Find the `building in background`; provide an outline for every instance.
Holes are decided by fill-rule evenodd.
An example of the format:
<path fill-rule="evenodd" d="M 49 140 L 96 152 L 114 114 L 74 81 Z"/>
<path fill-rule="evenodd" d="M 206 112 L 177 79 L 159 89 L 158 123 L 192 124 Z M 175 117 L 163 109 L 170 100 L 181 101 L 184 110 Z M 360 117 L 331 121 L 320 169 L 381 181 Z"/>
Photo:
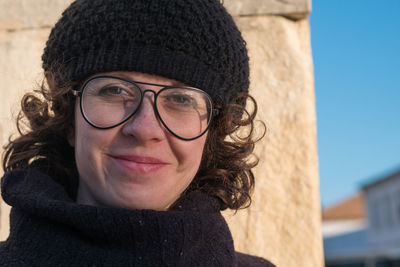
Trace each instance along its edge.
<path fill-rule="evenodd" d="M 385 258 L 388 262 L 392 262 L 394 264 L 386 266 L 400 266 L 400 169 L 399 171 L 365 185 L 363 188 L 366 194 L 367 211 L 369 215 L 369 225 L 367 234 L 368 242 L 371 253 L 371 257 L 380 258 Z"/>
<path fill-rule="evenodd" d="M 362 192 L 346 200 L 323 211 L 322 218 L 322 229 L 324 240 L 324 245 L 325 263 L 327 267 L 340 266 L 354 266 L 352 265 L 343 265 L 346 264 L 353 263 L 355 264 L 363 262 L 366 257 L 366 247 L 367 249 L 366 233 L 368 225 L 368 220 L 365 211 L 365 196 Z M 356 266 L 365 266 L 363 265 L 353 265 Z"/>
<path fill-rule="evenodd" d="M 387 267 L 400 266 L 400 170 L 389 175 L 365 184 L 359 194 L 339 204 L 329 208 L 323 211 L 323 224 L 322 228 L 324 240 L 324 245 L 325 261 L 326 267 Z"/>

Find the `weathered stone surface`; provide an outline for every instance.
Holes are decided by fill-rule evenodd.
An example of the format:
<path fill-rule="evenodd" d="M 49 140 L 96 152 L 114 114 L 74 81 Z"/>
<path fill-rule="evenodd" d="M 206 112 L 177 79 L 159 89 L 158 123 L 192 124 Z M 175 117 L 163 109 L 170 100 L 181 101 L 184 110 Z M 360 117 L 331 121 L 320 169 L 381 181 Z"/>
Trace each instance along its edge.
<path fill-rule="evenodd" d="M 48 37 L 49 29 L 40 29 L 36 30 L 32 30 L 12 32 L 0 31 L 0 75 L 1 85 L 0 90 L 1 94 L 6 101 L 2 101 L 0 108 L 0 119 L 6 121 L 10 120 L 10 112 L 16 114 L 19 107 L 19 101 L 24 92 L 33 88 L 41 75 L 41 56 L 44 46 L 44 40 Z M 4 129 L 9 129 L 9 127 L 4 127 Z"/>
<path fill-rule="evenodd" d="M 0 30 L 8 30 L 29 29 L 41 27 L 48 27 L 56 22 L 64 9 L 73 0 L 0 0 Z"/>
<path fill-rule="evenodd" d="M 248 45 L 251 63 L 251 93 L 258 101 L 260 110 L 259 118 L 265 122 L 268 130 L 267 135 L 257 148 L 260 163 L 255 172 L 256 186 L 252 207 L 233 216 L 227 213 L 226 217 L 233 231 L 236 246 L 239 250 L 267 257 L 279 266 L 323 266 L 322 247 L 320 228 L 320 207 L 316 139 L 316 122 L 313 81 L 313 69 L 310 44 L 309 24 L 307 20 L 294 22 L 284 18 L 275 16 L 263 16 L 261 17 L 244 17 L 237 19 Z"/>
<path fill-rule="evenodd" d="M 0 201 L 0 241 L 1 241 L 5 240 L 8 236 L 9 228 L 9 220 L 10 206 L 9 206 L 2 201 Z"/>
<path fill-rule="evenodd" d="M 62 11 L 73 0 L 1 0 L 0 5 L 0 30 L 11 30 L 41 27 L 47 27 L 54 24 L 59 17 Z M 307 17 L 311 10 L 311 0 L 229 0 L 224 0 L 224 4 L 233 16 L 242 15 L 256 15 L 267 14 L 282 15 L 297 19 Z"/>
<path fill-rule="evenodd" d="M 41 72 L 41 55 L 44 45 L 49 33 L 49 29 L 38 29 L 36 30 L 28 30 L 12 32 L 0 31 L 0 79 L 1 83 L 0 90 L 1 99 L 0 106 L 0 135 L 1 147 L 5 144 L 10 134 L 16 132 L 14 119 L 18 113 L 20 105 L 20 100 L 24 92 L 37 88 L 37 84 L 40 82 Z M 0 200 L 0 240 L 4 240 L 8 235 L 8 215 L 9 207 Z M 1 168 L 0 174 L 3 172 Z"/>
<path fill-rule="evenodd" d="M 281 15 L 295 19 L 299 19 L 307 17 L 311 11 L 311 0 L 240 0 L 242 1 L 234 0 L 224 0 L 224 5 L 234 17 L 239 15 L 243 16 L 250 15 Z"/>

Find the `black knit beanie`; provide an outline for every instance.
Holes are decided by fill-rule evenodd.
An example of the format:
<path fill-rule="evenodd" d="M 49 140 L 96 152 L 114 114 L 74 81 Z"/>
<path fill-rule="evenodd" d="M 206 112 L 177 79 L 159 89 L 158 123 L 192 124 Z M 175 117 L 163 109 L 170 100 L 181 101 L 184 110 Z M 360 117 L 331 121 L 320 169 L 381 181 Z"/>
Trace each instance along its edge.
<path fill-rule="evenodd" d="M 75 0 L 64 12 L 52 30 L 42 57 L 44 71 L 55 74 L 55 83 L 60 86 L 69 82 L 79 82 L 91 75 L 102 72 L 119 71 L 134 71 L 158 75 L 180 81 L 194 87 L 202 89 L 210 94 L 214 100 L 218 97 L 226 104 L 231 102 L 239 92 L 248 92 L 249 82 L 249 72 L 248 57 L 245 43 L 232 18 L 218 0 Z"/>

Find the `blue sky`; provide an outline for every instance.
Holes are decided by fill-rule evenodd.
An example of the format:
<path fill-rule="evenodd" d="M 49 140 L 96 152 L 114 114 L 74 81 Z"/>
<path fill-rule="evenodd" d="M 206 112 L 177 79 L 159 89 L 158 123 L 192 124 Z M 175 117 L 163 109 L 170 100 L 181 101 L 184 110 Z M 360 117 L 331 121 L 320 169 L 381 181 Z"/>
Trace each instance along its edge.
<path fill-rule="evenodd" d="M 311 29 L 315 79 L 317 121 L 321 198 L 323 206 L 327 207 L 350 196 L 357 191 L 367 182 L 400 169 L 400 4 L 400 0 L 312 0 L 313 10 L 311 16 Z"/>

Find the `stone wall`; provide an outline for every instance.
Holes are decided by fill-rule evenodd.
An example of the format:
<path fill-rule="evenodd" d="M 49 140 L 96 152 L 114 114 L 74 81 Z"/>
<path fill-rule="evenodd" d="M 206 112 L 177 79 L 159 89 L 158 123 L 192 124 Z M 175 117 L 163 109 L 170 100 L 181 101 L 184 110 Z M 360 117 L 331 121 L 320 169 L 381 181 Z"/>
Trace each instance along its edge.
<path fill-rule="evenodd" d="M 230 10 L 243 33 L 248 45 L 251 63 L 251 92 L 257 100 L 260 108 L 259 118 L 267 124 L 267 134 L 257 147 L 260 163 L 256 170 L 256 187 L 253 204 L 250 209 L 240 211 L 235 215 L 229 212 L 224 214 L 232 230 L 236 246 L 238 250 L 266 257 L 279 266 L 323 266 L 322 243 L 320 228 L 320 208 L 316 138 L 316 122 L 312 63 L 308 15 L 311 9 L 310 0 L 225 0 L 224 4 Z M 12 118 L 17 114 L 20 98 L 24 91 L 33 89 L 41 80 L 40 56 L 51 27 L 71 0 L 0 0 L 0 92 L 2 96 L 0 107 L 0 141 L 4 144 L 11 133 L 15 132 Z M 0 202 L 0 240 L 5 240 L 8 232 L 8 206 Z"/>
<path fill-rule="evenodd" d="M 251 68 L 251 87 L 252 93 L 260 104 L 260 117 L 267 125 L 267 136 L 256 149 L 261 162 L 256 170 L 256 188 L 254 196 L 254 204 L 250 209 L 239 213 L 228 220 L 237 238 L 236 247 L 241 250 L 254 252 L 260 255 L 266 255 L 279 266 L 322 266 L 322 249 L 320 229 L 320 207 L 316 139 L 316 122 L 312 62 L 310 46 L 309 24 L 307 20 L 292 21 L 280 16 L 253 16 L 236 18 L 250 49 Z"/>

